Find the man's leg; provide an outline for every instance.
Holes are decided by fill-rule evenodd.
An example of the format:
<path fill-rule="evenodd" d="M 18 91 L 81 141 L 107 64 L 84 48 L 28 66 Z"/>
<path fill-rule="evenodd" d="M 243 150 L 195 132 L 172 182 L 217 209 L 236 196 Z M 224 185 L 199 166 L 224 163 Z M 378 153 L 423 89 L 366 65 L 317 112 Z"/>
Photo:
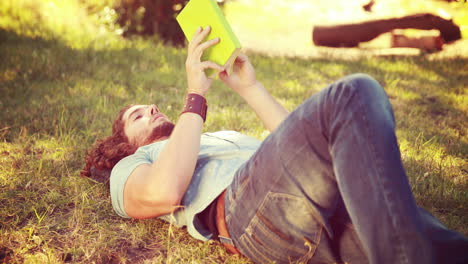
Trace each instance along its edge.
<path fill-rule="evenodd" d="M 342 79 L 310 98 L 294 111 L 264 142 L 258 151 L 238 172 L 226 195 L 226 218 L 228 227 L 236 244 L 243 253 L 257 262 L 276 261 L 280 263 L 296 260 L 302 255 L 310 259 L 310 263 L 332 261 L 334 249 L 329 240 L 334 238 L 334 230 L 329 224 L 342 200 L 359 239 L 355 244 L 340 245 L 339 252 L 357 252 L 353 259 L 359 259 L 362 250 L 371 263 L 432 263 L 433 257 L 430 244 L 423 230 L 421 220 L 401 160 L 395 133 L 392 109 L 384 90 L 377 82 L 365 75 L 359 74 Z"/>
<path fill-rule="evenodd" d="M 425 210 L 419 207 L 419 212 L 422 219 L 424 231 L 428 236 L 432 245 L 436 263 L 440 263 L 461 264 L 468 263 L 468 238 L 452 230 L 448 229 L 433 216 Z"/>

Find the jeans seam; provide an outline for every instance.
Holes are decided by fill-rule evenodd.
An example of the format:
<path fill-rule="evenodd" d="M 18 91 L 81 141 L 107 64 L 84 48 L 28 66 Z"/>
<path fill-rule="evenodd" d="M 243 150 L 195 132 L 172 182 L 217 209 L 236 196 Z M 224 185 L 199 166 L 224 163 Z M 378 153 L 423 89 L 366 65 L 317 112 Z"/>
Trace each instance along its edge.
<path fill-rule="evenodd" d="M 241 235 L 239 239 L 240 241 L 244 246 L 243 248 L 247 249 L 253 256 L 257 255 L 270 262 L 271 262 L 271 259 L 259 250 L 256 250 L 255 247 L 254 248 L 252 241 L 249 242 L 249 237 L 247 233 L 245 233 Z M 252 244 L 252 245 L 248 245 L 248 244 Z"/>
<path fill-rule="evenodd" d="M 250 253 L 258 255 L 258 257 L 270 260 L 270 256 L 276 259 L 284 259 L 285 255 L 278 255 L 275 251 L 271 251 L 273 244 L 291 252 L 290 253 L 313 257 L 315 254 L 320 244 L 324 227 L 319 221 L 315 220 L 317 225 L 317 230 L 309 240 L 304 239 L 305 241 L 309 241 L 311 246 L 310 247 L 305 244 L 306 248 L 293 247 L 273 230 L 259 217 L 257 213 L 263 214 L 268 208 L 269 204 L 274 204 L 277 200 L 275 199 L 291 199 L 299 203 L 303 203 L 307 204 L 306 198 L 292 194 L 269 191 L 258 208 L 255 214 L 249 222 L 239 240 L 244 247 L 248 246 L 251 247 L 249 244 L 255 243 L 255 248 L 249 248 Z M 259 241 L 255 237 L 258 232 L 263 238 L 268 246 L 264 245 Z M 313 208 L 309 208 L 311 216 L 316 219 L 313 212 Z M 270 252 L 265 255 L 262 251 Z"/>
<path fill-rule="evenodd" d="M 262 230 L 267 237 L 271 240 L 276 242 L 276 243 L 281 245 L 286 248 L 297 253 L 303 253 L 298 251 L 294 247 L 290 247 L 287 243 L 284 243 L 282 239 L 278 239 L 270 235 L 271 233 L 275 233 L 274 231 L 267 227 L 257 214 L 258 212 L 262 213 L 265 206 L 266 201 L 276 197 L 278 198 L 285 197 L 288 199 L 296 199 L 300 202 L 304 202 L 303 198 L 293 195 L 285 193 L 281 193 L 269 191 L 265 197 L 264 200 L 257 210 L 257 212 L 252 219 L 246 228 L 245 232 L 251 236 L 255 233 L 251 230 L 255 227 Z M 317 219 L 313 217 L 317 222 L 320 226 L 320 232 L 322 231 L 323 227 Z M 320 235 L 316 243 L 317 237 L 312 241 L 318 245 L 320 240 Z M 311 213 L 313 216 L 312 212 Z"/>
<path fill-rule="evenodd" d="M 238 197 L 242 196 L 243 193 L 247 185 L 251 180 L 250 178 L 254 176 L 250 176 L 252 175 L 246 176 L 244 174 L 245 179 L 242 179 L 239 183 L 235 191 L 231 188 L 232 186 L 232 182 L 231 184 L 228 188 L 230 189 L 230 191 L 226 197 L 229 197 L 229 201 L 228 210 L 229 212 L 233 211 L 237 207 L 237 203 Z M 236 172 L 233 181 L 236 181 L 237 176 L 239 175 L 241 170 L 245 169 L 245 164 L 239 168 Z M 231 197 L 234 195 L 236 198 Z M 254 158 L 256 157 L 251 157 Z"/>
<path fill-rule="evenodd" d="M 390 219 L 393 230 L 398 231 L 393 222 L 392 212 L 388 196 L 386 192 L 386 189 L 383 184 L 381 177 L 382 173 L 381 158 L 375 148 L 375 143 L 372 139 L 372 137 L 369 137 L 369 146 L 373 154 L 372 157 L 376 165 L 376 169 L 377 173 L 376 181 L 378 182 L 378 187 L 380 192 L 384 198 L 384 202 L 387 214 Z M 402 246 L 402 239 L 398 232 L 393 232 L 398 241 L 398 245 L 397 247 L 403 262 L 408 264 L 408 259 L 406 255 Z M 366 115 L 366 111 L 363 110 L 363 104 L 360 96 L 357 96 L 359 103 L 359 108 L 363 114 L 364 121 L 366 130 L 368 135 L 371 135 L 371 131 L 369 125 L 369 120 Z M 360 89 L 355 87 L 353 81 L 348 83 L 356 89 L 353 90 L 359 91 Z"/>
<path fill-rule="evenodd" d="M 322 227 L 326 231 L 328 235 L 333 236 L 333 232 L 328 223 L 328 219 L 326 219 L 316 211 L 312 204 L 308 206 L 314 211 L 314 215 L 313 217 Z M 294 178 L 288 167 L 290 162 L 291 162 L 295 159 L 294 158 L 290 158 L 286 162 L 280 154 L 279 156 L 279 160 L 281 161 L 283 170 L 290 178 Z M 297 151 L 292 155 L 287 155 L 290 157 L 295 157 L 296 155 L 300 155 L 300 153 L 303 153 L 302 149 L 306 149 L 310 147 L 309 145 L 303 145 L 303 146 L 295 150 Z M 318 206 L 322 206 L 316 201 L 317 200 L 311 199 L 313 202 L 313 204 L 318 204 Z M 280 179 L 278 178 L 279 179 L 275 179 L 275 183 Z M 336 178 L 334 180 L 336 183 Z"/>
<path fill-rule="evenodd" d="M 306 263 L 313 258 L 320 244 L 322 236 L 323 229 L 324 229 L 322 225 L 319 230 L 317 236 L 318 236 L 318 240 L 317 238 L 313 239 L 318 241 L 316 241 L 316 246 L 315 244 L 312 251 L 312 247 L 308 247 L 310 251 L 306 252 L 306 254 L 294 262 L 295 263 L 299 264 L 300 263 Z M 308 245 L 306 244 L 311 242 L 304 237 L 305 244 L 303 245 Z"/>

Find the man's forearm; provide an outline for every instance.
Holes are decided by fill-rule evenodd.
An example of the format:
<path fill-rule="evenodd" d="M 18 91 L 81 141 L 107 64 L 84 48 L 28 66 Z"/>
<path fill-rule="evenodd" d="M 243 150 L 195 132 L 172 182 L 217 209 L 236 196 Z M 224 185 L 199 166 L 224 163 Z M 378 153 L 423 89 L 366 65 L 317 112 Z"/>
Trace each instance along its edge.
<path fill-rule="evenodd" d="M 240 95 L 249 105 L 255 112 L 264 124 L 267 129 L 271 132 L 275 130 L 282 121 L 288 116 L 289 112 L 272 96 L 268 92 L 263 85 L 259 82 L 257 82 L 254 87 L 249 88 L 251 89 L 246 89 L 244 93 Z"/>
<path fill-rule="evenodd" d="M 160 154 L 157 160 L 152 164 L 151 175 L 157 175 L 157 177 L 153 177 L 153 181 L 147 183 L 153 186 L 147 186 L 151 189 L 158 192 L 157 196 L 163 196 L 172 201 L 174 205 L 178 204 L 183 196 L 190 182 L 194 172 L 200 148 L 200 141 L 203 125 L 203 120 L 199 115 L 192 113 L 184 113 L 179 118 L 168 142 Z"/>

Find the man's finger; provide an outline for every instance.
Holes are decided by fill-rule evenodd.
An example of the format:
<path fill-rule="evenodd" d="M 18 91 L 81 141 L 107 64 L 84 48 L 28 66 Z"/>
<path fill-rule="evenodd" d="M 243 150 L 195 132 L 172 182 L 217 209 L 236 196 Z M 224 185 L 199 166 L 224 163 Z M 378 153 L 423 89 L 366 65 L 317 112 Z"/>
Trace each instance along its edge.
<path fill-rule="evenodd" d="M 208 26 L 206 27 L 200 31 L 200 30 L 196 32 L 190 43 L 192 49 L 194 49 L 199 45 L 201 41 L 203 41 L 209 33 L 211 30 L 211 28 L 212 27 Z"/>
<path fill-rule="evenodd" d="M 229 76 L 226 70 L 224 69 L 223 71 L 219 72 L 218 77 L 219 75 L 219 77 L 222 81 L 227 83 L 228 85 L 230 81 L 230 80 Z"/>
<path fill-rule="evenodd" d="M 189 46 L 189 51 L 193 46 L 194 41 L 198 35 L 202 30 L 202 28 L 203 27 L 199 26 L 192 37 L 192 38 L 189 43 L 188 48 Z"/>
<path fill-rule="evenodd" d="M 201 44 L 193 51 L 194 55 L 196 54 L 197 56 L 197 58 L 201 58 L 202 55 L 205 50 L 210 47 L 219 43 L 220 42 L 220 38 L 218 37 L 213 39 L 212 39 L 205 42 Z"/>
<path fill-rule="evenodd" d="M 224 67 L 223 67 L 218 64 L 211 61 L 205 61 L 201 63 L 201 68 L 204 70 L 208 68 L 210 68 L 216 70 L 221 71 L 225 70 Z"/>
<path fill-rule="evenodd" d="M 248 59 L 248 58 L 245 54 L 241 53 L 236 57 L 235 62 L 237 64 L 241 64 L 247 61 Z"/>

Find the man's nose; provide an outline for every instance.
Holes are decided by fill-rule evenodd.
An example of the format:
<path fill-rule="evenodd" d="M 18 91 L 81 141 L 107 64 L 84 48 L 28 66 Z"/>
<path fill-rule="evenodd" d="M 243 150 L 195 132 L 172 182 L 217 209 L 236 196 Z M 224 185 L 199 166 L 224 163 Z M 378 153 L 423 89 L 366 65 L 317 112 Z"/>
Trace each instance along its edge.
<path fill-rule="evenodd" d="M 150 109 L 148 110 L 150 110 L 150 114 L 153 115 L 159 112 L 159 110 L 156 105 L 152 104 L 154 105 L 150 105 Z"/>

